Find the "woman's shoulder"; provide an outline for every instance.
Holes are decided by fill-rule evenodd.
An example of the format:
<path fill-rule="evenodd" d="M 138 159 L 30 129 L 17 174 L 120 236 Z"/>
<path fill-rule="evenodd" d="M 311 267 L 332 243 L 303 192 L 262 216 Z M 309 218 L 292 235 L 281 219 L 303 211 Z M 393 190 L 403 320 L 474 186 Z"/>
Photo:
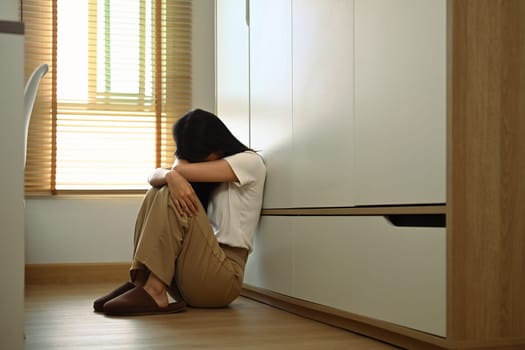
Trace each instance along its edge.
<path fill-rule="evenodd" d="M 225 158 L 230 164 L 232 167 L 236 168 L 240 167 L 245 169 L 248 171 L 260 174 L 261 176 L 265 176 L 266 171 L 266 167 L 263 159 L 261 155 L 256 152 L 251 150 L 247 150 L 233 155 Z"/>
<path fill-rule="evenodd" d="M 258 153 L 252 150 L 245 150 L 247 151 L 240 152 L 230 156 L 224 158 L 227 159 L 241 159 L 242 161 L 251 162 L 256 162 L 261 164 L 264 165 L 264 161 L 262 156 Z"/>

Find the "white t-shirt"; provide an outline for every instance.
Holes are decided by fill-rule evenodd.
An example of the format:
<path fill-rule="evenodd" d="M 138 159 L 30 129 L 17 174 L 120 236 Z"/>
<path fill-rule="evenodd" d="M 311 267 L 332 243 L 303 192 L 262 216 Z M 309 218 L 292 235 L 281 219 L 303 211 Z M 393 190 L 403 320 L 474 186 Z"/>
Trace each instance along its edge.
<path fill-rule="evenodd" d="M 207 212 L 209 220 L 219 242 L 233 247 L 240 247 L 252 250 L 255 232 L 261 211 L 266 170 L 262 157 L 251 151 L 246 151 L 234 155 L 222 158 L 228 162 L 239 181 L 222 183 L 211 194 Z"/>

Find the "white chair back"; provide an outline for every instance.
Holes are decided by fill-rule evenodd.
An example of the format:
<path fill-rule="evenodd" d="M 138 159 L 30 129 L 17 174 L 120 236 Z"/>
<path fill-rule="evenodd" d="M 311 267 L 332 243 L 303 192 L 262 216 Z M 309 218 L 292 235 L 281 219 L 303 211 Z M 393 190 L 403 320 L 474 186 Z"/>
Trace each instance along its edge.
<path fill-rule="evenodd" d="M 36 99 L 37 94 L 39 85 L 42 78 L 48 71 L 48 64 L 41 64 L 35 69 L 29 78 L 26 84 L 24 94 L 24 111 L 25 123 L 24 154 L 24 165 L 27 157 L 27 151 L 28 133 L 31 116 L 34 103 Z"/>

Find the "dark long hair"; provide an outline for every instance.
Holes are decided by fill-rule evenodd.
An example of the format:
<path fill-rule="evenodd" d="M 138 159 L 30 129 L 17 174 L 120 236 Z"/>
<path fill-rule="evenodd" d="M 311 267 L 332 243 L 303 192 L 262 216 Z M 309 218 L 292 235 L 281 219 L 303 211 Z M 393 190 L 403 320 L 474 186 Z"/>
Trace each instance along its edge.
<path fill-rule="evenodd" d="M 187 113 L 176 122 L 173 128 L 173 134 L 177 147 L 175 154 L 177 158 L 193 162 L 199 162 L 203 161 L 212 153 L 218 154 L 221 158 L 249 150 L 249 148 L 242 143 L 235 137 L 221 120 L 214 114 L 200 109 L 196 109 Z"/>
<path fill-rule="evenodd" d="M 182 117 L 174 124 L 173 131 L 173 135 L 177 148 L 175 154 L 178 159 L 185 160 L 189 162 L 200 162 L 205 161 L 210 154 L 215 153 L 221 158 L 246 151 L 250 149 L 237 139 L 220 119 L 212 113 L 200 109 L 196 109 L 189 112 Z M 210 193 L 219 183 L 192 182 L 191 183 L 205 210 L 207 209 Z"/>

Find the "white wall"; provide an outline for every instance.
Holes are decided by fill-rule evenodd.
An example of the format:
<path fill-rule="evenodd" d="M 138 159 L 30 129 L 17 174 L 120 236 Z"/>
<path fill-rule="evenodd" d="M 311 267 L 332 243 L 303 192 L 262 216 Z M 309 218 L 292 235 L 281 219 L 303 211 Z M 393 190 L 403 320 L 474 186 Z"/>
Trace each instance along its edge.
<path fill-rule="evenodd" d="M 26 202 L 25 221 L 26 225 L 26 264 L 87 262 L 122 262 L 129 261 L 131 257 L 133 233 L 135 217 L 141 202 L 141 196 L 103 197 L 65 197 L 29 199 Z M 193 106 L 215 111 L 214 72 L 214 0 L 195 0 L 193 4 L 193 85 Z"/>
<path fill-rule="evenodd" d="M 0 33 L 0 77 L 0 107 L 0 164 L 2 164 L 2 172 L 0 184 L 0 266 L 2 266 L 2 288 L 0 302 L 0 349 L 23 349 L 24 309 L 24 242 L 23 175 L 23 64 L 23 36 L 19 34 Z M 0 5 L 0 21 L 18 21 L 18 0 L 1 0 Z"/>
<path fill-rule="evenodd" d="M 13 21 L 18 21 L 19 19 L 19 0 L 1 0 L 0 3 L 0 20 Z"/>
<path fill-rule="evenodd" d="M 192 73 L 193 87 L 192 94 L 194 107 L 214 112 L 216 111 L 215 106 L 215 35 L 214 31 L 215 25 L 215 21 L 214 0 L 193 0 L 193 18 L 192 29 L 193 33 L 192 60 Z"/>
<path fill-rule="evenodd" d="M 26 200 L 26 263 L 30 264 L 53 263 L 96 262 L 122 262 L 129 261 L 131 256 L 135 218 L 141 201 L 142 196 L 101 197 L 69 197 L 59 196 L 55 198 L 38 198 Z"/>

